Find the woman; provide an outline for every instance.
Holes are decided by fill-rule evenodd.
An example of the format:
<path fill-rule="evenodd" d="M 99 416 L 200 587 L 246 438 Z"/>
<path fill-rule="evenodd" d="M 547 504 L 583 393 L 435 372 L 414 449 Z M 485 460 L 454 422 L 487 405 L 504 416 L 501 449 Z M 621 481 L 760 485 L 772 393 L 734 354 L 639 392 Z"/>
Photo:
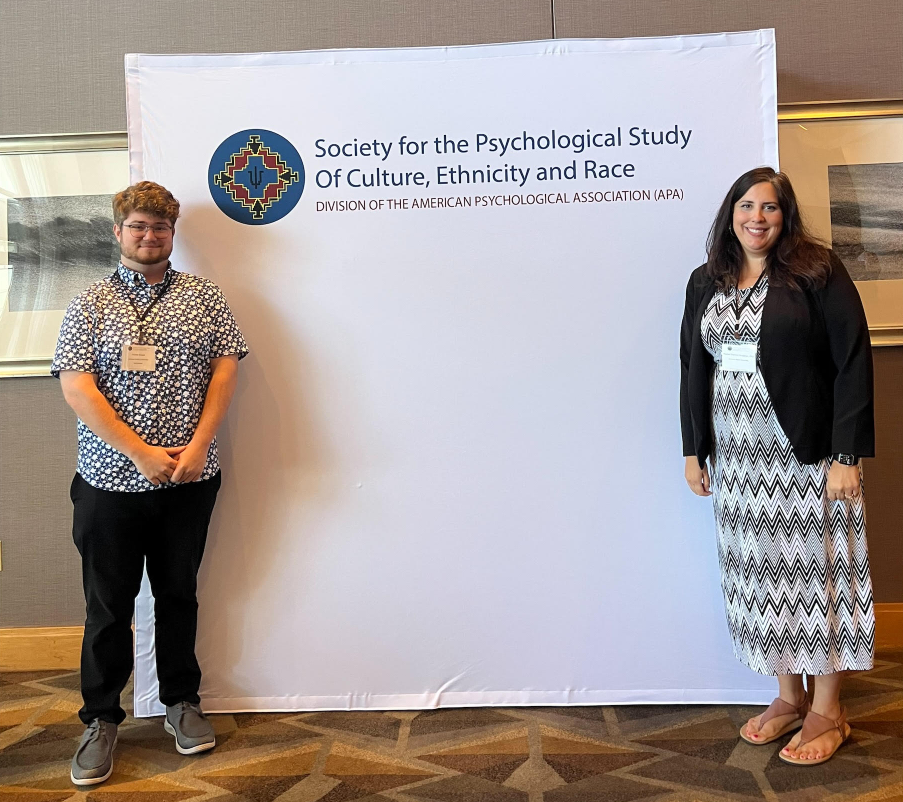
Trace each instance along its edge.
<path fill-rule="evenodd" d="M 851 733 L 838 699 L 843 672 L 873 667 L 874 619 L 858 458 L 874 454 L 872 370 L 868 329 L 857 290 L 840 260 L 806 233 L 789 179 L 767 167 L 744 173 L 731 188 L 716 217 L 708 239 L 708 261 L 694 271 L 688 284 L 681 336 L 681 415 L 686 482 L 697 495 L 713 497 L 727 618 L 736 656 L 751 669 L 778 677 L 779 695 L 767 710 L 743 726 L 740 735 L 751 744 L 766 744 L 802 726 L 778 756 L 788 762 L 811 766 L 828 760 Z"/>

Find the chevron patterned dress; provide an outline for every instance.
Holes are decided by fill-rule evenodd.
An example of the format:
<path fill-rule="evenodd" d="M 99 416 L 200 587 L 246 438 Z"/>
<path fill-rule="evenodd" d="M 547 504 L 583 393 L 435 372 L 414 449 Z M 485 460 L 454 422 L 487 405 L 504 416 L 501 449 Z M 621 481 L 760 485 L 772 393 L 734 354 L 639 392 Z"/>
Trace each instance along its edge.
<path fill-rule="evenodd" d="M 713 428 L 712 485 L 722 583 L 728 623 L 736 658 L 761 674 L 824 674 L 873 667 L 874 618 L 862 497 L 851 502 L 829 501 L 825 492 L 830 459 L 809 466 L 798 462 L 773 409 L 760 369 L 755 372 L 722 371 L 717 365 L 714 373 L 712 399 Z M 736 308 L 752 293 L 741 312 L 740 337 L 758 342 L 762 309 L 768 289 L 767 277 L 751 290 L 717 292 L 703 314 L 701 328 L 703 343 L 718 364 L 721 360 L 721 343 L 735 336 Z"/>

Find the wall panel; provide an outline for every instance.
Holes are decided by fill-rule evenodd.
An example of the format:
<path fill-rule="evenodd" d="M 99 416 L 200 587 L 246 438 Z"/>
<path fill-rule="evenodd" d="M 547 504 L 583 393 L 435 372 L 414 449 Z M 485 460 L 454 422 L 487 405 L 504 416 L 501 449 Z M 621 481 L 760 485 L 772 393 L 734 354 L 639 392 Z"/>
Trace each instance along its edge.
<path fill-rule="evenodd" d="M 875 376 L 876 458 L 865 461 L 863 470 L 870 562 L 876 603 L 903 603 L 903 503 L 901 484 L 903 480 L 903 347 L 884 347 L 874 349 Z"/>
<path fill-rule="evenodd" d="M 874 0 L 868 3 L 854 3 L 847 0 L 797 0 L 793 2 L 742 3 L 700 0 L 555 0 L 555 30 L 558 37 L 604 37 L 649 36 L 746 30 L 769 27 L 776 28 L 779 102 L 791 102 L 891 98 L 903 98 L 903 4 L 898 0 Z"/>
<path fill-rule="evenodd" d="M 72 508 L 68 493 L 76 464 L 75 416 L 64 402 L 58 380 L 49 378 L 0 379 L 0 534 L 3 562 L 0 574 L 0 627 L 77 625 L 85 623 L 79 557 L 71 536 Z"/>
<path fill-rule="evenodd" d="M 5 0 L 0 3 L 0 30 L 4 31 L 0 63 L 0 134 L 83 132 L 125 129 L 124 54 L 128 52 L 157 53 L 200 52 L 246 52 L 324 48 L 447 45 L 551 38 L 551 9 L 549 0 L 510 0 L 488 4 L 477 0 L 306 0 L 302 2 L 245 2 L 241 0 L 159 0 L 151 5 L 133 0 L 82 0 L 65 4 L 52 0 Z"/>

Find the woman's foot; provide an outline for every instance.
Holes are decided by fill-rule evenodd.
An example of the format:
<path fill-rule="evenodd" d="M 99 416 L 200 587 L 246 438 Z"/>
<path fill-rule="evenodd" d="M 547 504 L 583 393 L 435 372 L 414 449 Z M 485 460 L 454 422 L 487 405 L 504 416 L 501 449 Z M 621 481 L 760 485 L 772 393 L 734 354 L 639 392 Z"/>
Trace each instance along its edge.
<path fill-rule="evenodd" d="M 795 735 L 779 755 L 786 762 L 807 765 L 816 765 L 829 760 L 851 734 L 851 729 L 847 723 L 844 709 L 839 711 L 837 716 L 819 714 L 814 711 L 810 712 L 802 730 Z"/>
<path fill-rule="evenodd" d="M 749 720 L 740 730 L 741 737 L 749 743 L 758 744 L 766 744 L 771 742 L 797 727 L 802 726 L 803 719 L 808 709 L 808 701 L 805 695 L 799 700 L 790 701 L 777 697 L 762 714 Z"/>

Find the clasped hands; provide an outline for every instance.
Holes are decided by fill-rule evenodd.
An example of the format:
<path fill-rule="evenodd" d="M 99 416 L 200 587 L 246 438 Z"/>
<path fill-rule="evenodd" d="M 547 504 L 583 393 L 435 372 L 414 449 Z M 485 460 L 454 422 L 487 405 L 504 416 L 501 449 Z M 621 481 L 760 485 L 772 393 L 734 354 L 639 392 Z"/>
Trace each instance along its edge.
<path fill-rule="evenodd" d="M 155 486 L 166 482 L 177 483 L 189 483 L 199 479 L 205 467 L 209 446 L 192 440 L 188 445 L 171 448 L 150 445 L 145 443 L 137 454 L 132 455 L 132 460 L 142 475 Z"/>

